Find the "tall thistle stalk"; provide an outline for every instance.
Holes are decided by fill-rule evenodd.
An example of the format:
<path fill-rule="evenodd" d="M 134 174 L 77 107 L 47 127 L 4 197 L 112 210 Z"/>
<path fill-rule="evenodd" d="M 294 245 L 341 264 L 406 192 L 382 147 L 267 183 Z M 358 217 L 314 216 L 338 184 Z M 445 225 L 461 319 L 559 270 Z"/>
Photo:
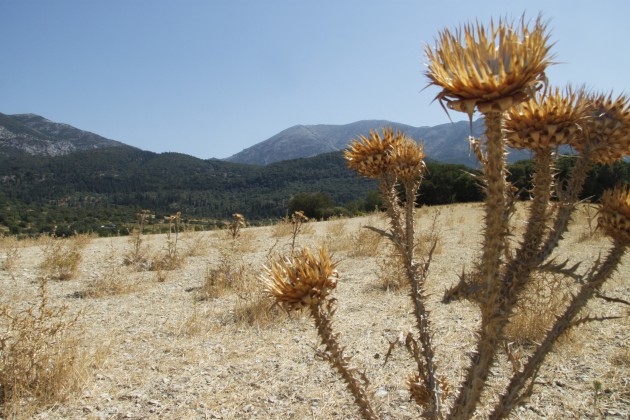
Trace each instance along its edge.
<path fill-rule="evenodd" d="M 466 112 L 471 120 L 476 109 L 483 113 L 486 125 L 485 140 L 486 156 L 484 160 L 483 175 L 486 190 L 485 207 L 485 232 L 480 268 L 485 290 L 481 303 L 482 320 L 477 345 L 449 418 L 468 419 L 474 413 L 495 357 L 502 328 L 508 315 L 501 310 L 503 297 L 500 285 L 501 252 L 507 225 L 507 214 L 505 194 L 505 145 L 502 130 L 505 111 L 531 96 L 546 82 L 545 69 L 550 63 L 548 36 L 545 25 L 539 16 L 531 29 L 523 18 L 520 23 L 520 28 L 515 28 L 501 20 L 496 24 L 492 23 L 488 30 L 481 25 L 467 25 L 454 32 L 446 30 L 439 34 L 435 48 L 427 47 L 426 52 L 429 61 L 427 75 L 431 84 L 442 88 L 436 99 L 455 110 Z"/>
<path fill-rule="evenodd" d="M 428 272 L 432 251 L 422 264 L 416 259 L 414 241 L 415 233 L 414 222 L 415 202 L 425 168 L 423 160 L 424 156 L 421 146 L 401 133 L 384 128 L 382 136 L 377 132 L 371 132 L 369 137 L 361 136 L 351 144 L 345 155 L 349 167 L 363 176 L 379 180 L 380 189 L 383 196 L 390 227 L 389 233 L 373 227 L 368 227 L 389 239 L 401 256 L 410 286 L 409 294 L 411 299 L 418 332 L 419 354 L 415 354 L 418 371 L 414 377 L 420 381 L 410 380 L 410 389 L 416 401 L 422 405 L 427 418 L 441 418 L 442 387 L 438 380 L 428 311 L 425 303 L 426 299 L 424 285 Z M 397 186 L 401 186 L 405 192 L 404 203 L 399 198 Z"/>

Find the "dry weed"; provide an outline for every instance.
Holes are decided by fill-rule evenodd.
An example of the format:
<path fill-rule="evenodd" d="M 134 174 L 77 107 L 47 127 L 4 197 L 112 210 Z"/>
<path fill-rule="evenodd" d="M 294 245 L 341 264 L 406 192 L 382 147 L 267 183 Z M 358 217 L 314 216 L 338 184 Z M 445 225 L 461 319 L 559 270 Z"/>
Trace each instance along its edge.
<path fill-rule="evenodd" d="M 434 209 L 431 213 L 427 212 L 426 217 L 431 217 L 431 221 L 428 228 L 420 230 L 416 236 L 415 241 L 415 246 L 419 255 L 428 255 L 432 248 L 434 254 L 438 254 L 442 252 L 442 233 L 440 229 L 441 211 L 440 209 Z M 448 216 L 447 220 L 451 220 L 453 218 Z"/>
<path fill-rule="evenodd" d="M 409 281 L 405 271 L 404 266 L 401 260 L 401 256 L 395 252 L 395 250 L 392 246 L 388 245 L 382 256 L 376 261 L 379 269 L 378 275 L 380 280 L 380 286 L 386 291 L 402 289 L 409 286 Z"/>
<path fill-rule="evenodd" d="M 353 250 L 351 252 L 351 257 L 371 257 L 378 256 L 381 248 L 381 243 L 383 242 L 383 238 L 380 234 L 362 226 L 358 232 L 351 236 L 354 246 Z"/>
<path fill-rule="evenodd" d="M 22 417 L 30 415 L 37 407 L 62 401 L 70 395 L 80 389 L 86 377 L 87 356 L 80 351 L 81 333 L 77 333 L 76 326 L 81 313 L 70 314 L 66 305 L 54 307 L 49 304 L 46 277 L 41 277 L 38 298 L 36 303 L 31 304 L 21 311 L 4 305 L 0 310 L 0 398 L 4 418 Z"/>
<path fill-rule="evenodd" d="M 511 317 L 509 322 L 505 329 L 505 340 L 522 345 L 529 345 L 540 342 L 559 315 L 563 311 L 571 297 L 570 293 L 571 289 L 569 281 L 565 278 L 557 274 L 540 272 L 535 272 L 522 295 L 522 298 L 515 310 L 515 315 Z"/>
<path fill-rule="evenodd" d="M 274 305 L 274 301 L 266 294 L 261 289 L 254 292 L 245 294 L 238 294 L 233 313 L 234 317 L 234 322 L 238 325 L 243 325 L 259 327 L 265 327 L 276 322 L 280 319 L 287 317 L 286 312 L 281 309 L 278 305 Z"/>
<path fill-rule="evenodd" d="M 148 264 L 148 260 L 146 247 L 143 246 L 143 230 L 147 220 L 153 216 L 150 210 L 143 210 L 136 214 L 137 219 L 136 221 L 136 225 L 130 233 L 130 238 L 129 240 L 131 248 L 127 254 L 122 258 L 125 265 L 135 266 L 138 271 L 145 270 Z"/>
<path fill-rule="evenodd" d="M 179 327 L 177 334 L 185 336 L 190 337 L 202 335 L 209 331 L 208 320 L 209 313 L 208 309 L 201 310 L 198 305 L 194 303 L 193 309 L 190 315 Z"/>
<path fill-rule="evenodd" d="M 16 238 L 12 237 L 8 238 L 4 238 L 2 246 L 5 256 L 2 262 L 1 267 L 2 270 L 7 272 L 13 277 L 18 264 L 20 259 L 20 247 L 18 242 Z"/>
<path fill-rule="evenodd" d="M 57 280 L 70 280 L 76 275 L 82 256 L 80 251 L 82 242 L 71 239 L 55 239 L 44 247 L 45 256 L 43 261 L 40 266 L 43 276 Z"/>
<path fill-rule="evenodd" d="M 236 250 L 236 244 L 232 241 L 228 244 L 224 244 L 219 248 L 220 256 L 217 266 L 207 268 L 204 284 L 198 292 L 196 296 L 197 300 L 205 300 L 220 297 L 230 290 L 235 291 L 239 291 L 248 290 L 253 283 L 253 274 L 243 260 L 242 254 Z"/>
<path fill-rule="evenodd" d="M 600 241 L 604 236 L 603 231 L 597 228 L 597 223 L 596 218 L 598 213 L 596 207 L 590 203 L 585 203 L 578 207 L 579 210 L 575 212 L 574 222 L 574 226 L 579 226 L 581 230 L 580 236 L 577 238 L 577 242 L 592 241 Z"/>

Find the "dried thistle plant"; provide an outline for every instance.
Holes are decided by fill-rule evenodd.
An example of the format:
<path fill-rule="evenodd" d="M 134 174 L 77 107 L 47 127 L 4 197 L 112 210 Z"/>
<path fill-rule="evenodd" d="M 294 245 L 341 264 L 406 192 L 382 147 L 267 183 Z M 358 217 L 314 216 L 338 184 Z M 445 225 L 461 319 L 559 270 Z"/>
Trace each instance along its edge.
<path fill-rule="evenodd" d="M 367 381 L 349 364 L 350 358 L 344 355 L 344 351 L 338 342 L 339 334 L 334 332 L 332 325 L 332 319 L 335 312 L 335 300 L 329 296 L 337 283 L 338 274 L 336 270 L 336 264 L 323 246 L 316 255 L 309 249 L 305 248 L 298 252 L 286 257 L 280 257 L 272 261 L 266 269 L 266 273 L 261 279 L 268 294 L 280 305 L 291 311 L 307 309 L 314 321 L 324 350 L 321 354 L 337 371 L 343 379 L 363 417 L 367 419 L 377 419 L 376 415 L 372 408 L 367 390 Z"/>
<path fill-rule="evenodd" d="M 567 88 L 563 90 L 549 87 L 545 73 L 553 59 L 547 26 L 540 17 L 531 22 L 522 17 L 516 24 L 501 19 L 487 28 L 479 23 L 465 25 L 454 31 L 444 30 L 439 34 L 434 47 L 427 47 L 429 84 L 441 89 L 436 97 L 444 108 L 465 112 L 471 120 L 475 110 L 484 115 L 485 135 L 474 143 L 473 148 L 482 166 L 481 181 L 485 190 L 483 235 L 476 270 L 463 276 L 460 283 L 453 291 L 469 297 L 479 306 L 481 317 L 475 345 L 458 388 L 452 391 L 438 375 L 424 289 L 429 267 L 437 243 L 434 239 L 419 257 L 417 251 L 423 248 L 414 241 L 414 221 L 415 201 L 424 170 L 422 147 L 402 133 L 389 129 L 359 137 L 344 154 L 348 166 L 363 176 L 378 180 L 389 223 L 388 229 L 368 228 L 389 240 L 397 253 L 409 283 L 417 332 L 407 336 L 406 345 L 417 365 L 417 371 L 406 377 L 412 397 L 422 407 L 425 418 L 469 419 L 479 414 L 482 394 L 488 390 L 488 379 L 504 348 L 513 369 L 505 380 L 507 385 L 497 398 L 489 395 L 490 419 L 506 418 L 518 404 L 531 394 L 540 367 L 558 339 L 575 326 L 609 318 L 581 314 L 583 309 L 617 268 L 630 242 L 630 192 L 626 186 L 603 194 L 599 220 L 599 228 L 613 240 L 610 250 L 583 272 L 575 262 L 549 260 L 567 230 L 588 172 L 594 163 L 609 164 L 630 153 L 630 101 L 623 95 L 616 97 Z M 300 253 L 270 265 L 265 281 L 269 293 L 289 309 L 308 307 L 324 343 L 326 334 L 336 336 L 329 327 L 334 308 L 329 293 L 336 285 L 322 271 L 312 254 Z M 523 233 L 512 241 L 514 249 L 506 250 L 507 236 L 517 234 L 510 229 L 510 218 L 514 211 L 514 195 L 508 182 L 505 160 L 508 145 L 534 152 L 535 172 Z M 525 356 L 508 344 L 510 322 L 514 325 L 522 317 L 538 315 L 523 310 L 535 293 L 554 298 L 536 302 L 542 306 L 557 305 L 554 318 L 533 320 L 542 326 L 539 338 Z M 561 145 L 570 145 L 580 153 L 567 181 L 557 183 L 555 177 L 556 148 Z M 363 394 L 350 387 L 359 408 L 363 409 Z M 553 281 L 536 284 L 536 275 L 545 272 Z M 450 407 L 441 406 L 446 393 L 454 394 Z M 371 418 L 375 413 L 371 410 L 361 415 Z M 347 373 L 337 368 L 348 384 Z"/>
<path fill-rule="evenodd" d="M 302 230 L 304 226 L 304 224 L 308 222 L 309 218 L 305 215 L 303 211 L 295 211 L 291 216 L 291 225 L 292 229 L 291 234 L 291 253 L 293 253 L 295 249 L 295 245 L 296 239 L 298 235 Z"/>
<path fill-rule="evenodd" d="M 234 213 L 232 216 L 232 222 L 228 223 L 226 222 L 228 228 L 228 232 L 231 238 L 234 240 L 238 238 L 240 234 L 241 228 L 245 227 L 246 225 L 245 217 L 239 213 Z"/>
<path fill-rule="evenodd" d="M 181 219 L 181 212 L 177 212 L 176 214 L 165 217 L 165 220 L 168 224 L 166 247 L 164 255 L 153 258 L 150 265 L 150 269 L 156 271 L 158 280 L 160 283 L 165 281 L 169 271 L 174 270 L 181 266 L 183 262 L 183 258 L 178 252 L 178 243 Z"/>
<path fill-rule="evenodd" d="M 147 258 L 146 251 L 142 245 L 143 243 L 143 235 L 144 227 L 147 222 L 153 215 L 151 210 L 146 209 L 136 213 L 136 224 L 132 231 L 130 236 L 131 250 L 124 256 L 123 261 L 125 265 L 132 265 L 139 268 L 147 264 Z"/>

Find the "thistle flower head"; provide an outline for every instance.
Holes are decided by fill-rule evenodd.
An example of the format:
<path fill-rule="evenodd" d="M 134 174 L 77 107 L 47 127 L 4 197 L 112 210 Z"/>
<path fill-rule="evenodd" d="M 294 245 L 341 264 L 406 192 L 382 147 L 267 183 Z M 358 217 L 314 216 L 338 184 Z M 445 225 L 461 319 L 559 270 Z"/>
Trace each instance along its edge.
<path fill-rule="evenodd" d="M 576 92 L 569 87 L 563 92 L 557 88 L 546 91 L 540 91 L 535 95 L 507 112 L 504 124 L 508 145 L 517 149 L 529 149 L 535 151 L 539 151 L 567 144 L 574 140 L 579 133 L 579 128 L 585 117 L 586 101 L 582 90 Z"/>
<path fill-rule="evenodd" d="M 423 160 L 425 156 L 423 150 L 422 146 L 412 139 L 404 138 L 394 145 L 390 158 L 391 164 L 391 169 L 396 176 L 403 181 L 408 180 L 413 180 L 422 175 L 425 169 L 425 164 Z"/>
<path fill-rule="evenodd" d="M 361 136 L 351 144 L 344 154 L 349 168 L 357 171 L 360 175 L 371 178 L 380 179 L 387 175 L 393 175 L 402 179 L 416 178 L 421 175 L 424 169 L 424 154 L 421 146 L 401 132 L 388 128 L 383 128 L 382 135 L 375 131 L 370 131 L 369 137 Z"/>
<path fill-rule="evenodd" d="M 607 190 L 602 196 L 601 201 L 601 207 L 598 222 L 598 227 L 602 229 L 605 234 L 630 245 L 630 191 L 627 186 L 622 187 L 617 187 L 611 190 Z"/>
<path fill-rule="evenodd" d="M 349 147 L 344 153 L 344 158 L 346 159 L 348 167 L 363 176 L 376 179 L 380 178 L 389 171 L 391 152 L 394 144 L 401 135 L 399 132 L 394 133 L 393 128 L 382 128 L 382 136 L 376 131 L 371 130 L 368 138 L 362 135 L 351 143 Z"/>
<path fill-rule="evenodd" d="M 434 48 L 427 46 L 425 50 L 428 61 L 428 70 L 426 74 L 430 81 L 428 85 L 435 85 L 443 89 L 435 98 L 446 103 L 449 108 L 467 113 L 471 119 L 476 106 L 482 113 L 494 110 L 503 111 L 528 98 L 546 82 L 545 69 L 551 62 L 549 38 L 546 24 L 539 15 L 531 29 L 523 16 L 517 28 L 501 19 L 496 24 L 492 21 L 488 30 L 478 22 L 474 25 L 467 24 L 453 32 L 446 30 L 440 32 Z"/>
<path fill-rule="evenodd" d="M 336 270 L 337 263 L 333 262 L 325 247 L 321 247 L 316 256 L 308 247 L 291 256 L 278 258 L 265 268 L 265 273 L 261 279 L 267 292 L 280 304 L 285 306 L 289 309 L 296 310 L 309 305 L 318 303 L 328 295 L 330 291 L 336 287 L 338 274 Z"/>
<path fill-rule="evenodd" d="M 236 225 L 241 226 L 245 226 L 245 218 L 242 214 L 238 213 L 234 213 L 233 215 L 232 213 L 233 224 Z"/>
<path fill-rule="evenodd" d="M 590 158 L 595 163 L 610 164 L 630 154 L 630 100 L 625 94 L 613 99 L 612 94 L 595 94 L 587 96 L 587 119 L 584 126 L 585 136 L 571 143 L 574 148 L 580 152 L 588 150 Z"/>

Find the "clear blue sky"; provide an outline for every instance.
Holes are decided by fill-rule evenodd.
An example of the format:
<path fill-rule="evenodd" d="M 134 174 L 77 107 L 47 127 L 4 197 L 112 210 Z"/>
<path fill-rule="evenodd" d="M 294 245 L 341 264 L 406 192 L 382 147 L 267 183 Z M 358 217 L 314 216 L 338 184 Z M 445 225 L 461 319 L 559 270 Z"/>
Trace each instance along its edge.
<path fill-rule="evenodd" d="M 0 0 L 0 113 L 34 113 L 147 150 L 180 152 L 203 158 L 224 158 L 266 139 L 284 129 L 297 124 L 344 124 L 364 119 L 387 119 L 415 126 L 435 125 L 450 121 L 437 103 L 430 104 L 437 91 L 433 88 L 425 89 L 423 45 L 432 42 L 440 29 L 476 19 L 485 22 L 502 15 L 517 18 L 524 12 L 534 18 L 540 11 L 550 22 L 558 64 L 547 71 L 552 84 L 585 84 L 597 90 L 630 93 L 630 8 L 628 0 L 572 1 L 530 1 L 312 0 Z M 464 120 L 463 114 L 452 114 L 453 120 Z"/>

